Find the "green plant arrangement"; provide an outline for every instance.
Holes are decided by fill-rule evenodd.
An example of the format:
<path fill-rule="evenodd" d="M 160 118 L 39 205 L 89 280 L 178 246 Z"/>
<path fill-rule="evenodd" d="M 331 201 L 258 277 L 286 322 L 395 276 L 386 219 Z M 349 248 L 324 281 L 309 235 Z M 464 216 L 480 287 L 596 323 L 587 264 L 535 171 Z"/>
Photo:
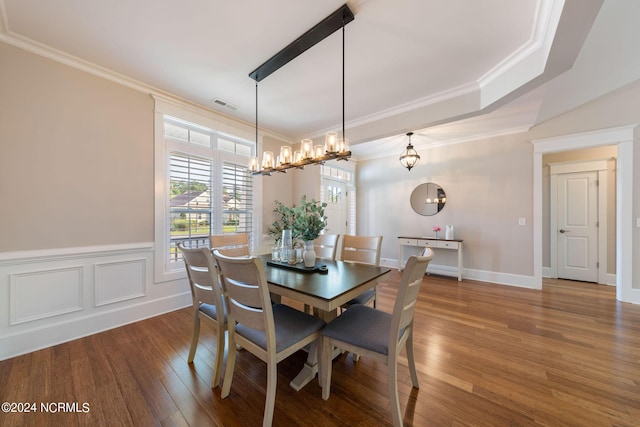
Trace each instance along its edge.
<path fill-rule="evenodd" d="M 315 240 L 326 225 L 327 218 L 324 213 L 324 209 L 328 205 L 315 200 L 308 201 L 305 194 L 301 199 L 299 206 L 294 205 L 288 206 L 279 201 L 275 201 L 276 206 L 273 211 L 277 218 L 267 230 L 268 235 L 274 238 L 277 244 L 282 236 L 282 231 L 288 229 L 292 230 L 292 238 L 306 241 Z"/>
<path fill-rule="evenodd" d="M 299 206 L 293 209 L 294 211 L 294 229 L 297 233 L 299 238 L 304 241 L 309 241 L 317 239 L 321 231 L 325 228 L 327 218 L 324 213 L 324 209 L 327 205 L 326 203 L 322 203 L 313 199 L 309 203 L 306 199 L 306 196 L 303 196 Z"/>
<path fill-rule="evenodd" d="M 290 207 L 277 200 L 275 202 L 276 206 L 273 211 L 277 218 L 267 230 L 268 235 L 274 238 L 276 244 L 279 244 L 282 237 L 282 231 L 288 229 L 292 230 L 292 237 L 295 238 L 295 232 L 293 232 L 294 218 L 294 211 L 295 205 Z"/>

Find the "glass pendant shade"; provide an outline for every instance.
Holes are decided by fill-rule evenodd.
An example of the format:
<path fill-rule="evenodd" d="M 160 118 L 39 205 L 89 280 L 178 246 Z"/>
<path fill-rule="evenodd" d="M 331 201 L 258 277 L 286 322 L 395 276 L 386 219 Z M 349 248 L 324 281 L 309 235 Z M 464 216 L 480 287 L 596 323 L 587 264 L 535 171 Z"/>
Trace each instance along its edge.
<path fill-rule="evenodd" d="M 349 139 L 347 138 L 340 138 L 338 141 L 337 150 L 338 152 L 343 153 L 349 151 Z"/>
<path fill-rule="evenodd" d="M 290 164 L 292 160 L 292 150 L 290 146 L 283 146 L 281 147 L 280 156 L 280 163 L 283 164 Z"/>
<path fill-rule="evenodd" d="M 274 160 L 273 152 L 269 151 L 265 151 L 263 154 L 262 167 L 265 169 L 270 169 L 274 167 L 275 167 Z"/>
<path fill-rule="evenodd" d="M 302 154 L 300 150 L 296 150 L 295 152 L 294 150 L 293 160 L 293 164 L 300 164 L 302 161 Z"/>
<path fill-rule="evenodd" d="M 327 132 L 325 136 L 325 152 L 330 153 L 334 153 L 338 150 L 336 150 L 337 142 L 337 133 L 335 132 Z"/>
<path fill-rule="evenodd" d="M 409 142 L 406 149 L 402 154 L 399 159 L 402 166 L 406 168 L 410 171 L 419 161 L 420 157 L 415 149 L 411 143 L 411 137 L 414 133 L 410 132 L 406 134 L 409 138 Z"/>
<path fill-rule="evenodd" d="M 251 157 L 250 164 L 249 168 L 251 172 L 255 172 L 258 171 L 259 167 L 258 166 L 258 157 L 254 156 L 255 157 Z"/>
<path fill-rule="evenodd" d="M 301 144 L 301 155 L 303 159 L 309 159 L 313 158 L 313 141 L 310 139 L 302 139 Z"/>

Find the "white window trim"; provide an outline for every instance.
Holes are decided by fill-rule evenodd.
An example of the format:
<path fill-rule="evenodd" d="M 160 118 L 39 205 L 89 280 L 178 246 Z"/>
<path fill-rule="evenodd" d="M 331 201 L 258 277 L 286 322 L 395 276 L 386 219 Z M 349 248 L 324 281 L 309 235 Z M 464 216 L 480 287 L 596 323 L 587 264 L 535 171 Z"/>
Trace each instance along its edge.
<path fill-rule="evenodd" d="M 169 151 L 164 135 L 164 115 L 170 116 L 216 130 L 222 133 L 235 136 L 242 139 L 251 140 L 255 139 L 255 129 L 243 123 L 234 121 L 226 117 L 218 116 L 213 112 L 158 95 L 153 95 L 155 103 L 154 114 L 154 160 L 155 164 L 154 179 L 154 282 L 159 283 L 182 279 L 186 277 L 186 272 L 184 268 L 168 270 L 166 264 L 166 242 L 168 242 L 167 230 L 169 229 L 169 207 L 168 192 L 165 187 L 169 170 L 168 157 Z M 262 201 L 262 184 L 260 179 L 255 179 L 253 191 L 254 202 L 253 229 L 256 240 L 255 247 L 260 247 L 260 238 L 262 231 L 261 223 Z M 224 152 L 218 152 L 221 161 L 237 162 L 238 156 Z M 214 171 L 217 179 L 222 179 L 222 169 Z M 223 213 L 215 211 L 216 216 Z M 210 153 L 205 157 L 212 157 Z"/>

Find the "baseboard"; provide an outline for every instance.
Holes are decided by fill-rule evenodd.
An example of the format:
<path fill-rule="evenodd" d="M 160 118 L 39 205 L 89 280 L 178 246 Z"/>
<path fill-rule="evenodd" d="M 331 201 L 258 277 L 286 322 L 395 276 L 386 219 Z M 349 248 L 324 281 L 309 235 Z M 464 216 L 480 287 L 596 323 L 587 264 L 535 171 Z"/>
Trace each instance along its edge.
<path fill-rule="evenodd" d="M 513 286 L 534 289 L 538 288 L 535 284 L 535 280 L 533 276 L 518 275 L 514 274 L 463 268 L 462 273 L 462 279 L 475 280 L 503 285 Z M 427 269 L 427 273 L 456 277 L 458 274 L 457 267 L 451 266 L 441 265 L 430 263 Z M 398 259 L 381 259 L 381 265 L 391 268 L 398 269 Z"/>
<path fill-rule="evenodd" d="M 466 278 L 472 280 L 476 280 L 491 283 L 503 285 L 519 287 L 531 289 L 540 289 L 535 283 L 535 278 L 532 276 L 518 275 L 514 274 L 470 269 L 463 269 L 463 280 Z"/>
<path fill-rule="evenodd" d="M 606 275 L 606 283 L 601 283 L 603 284 L 612 286 L 616 286 L 616 274 L 608 273 Z M 552 272 L 551 268 L 543 266 L 542 271 L 542 277 L 547 278 L 557 278 Z"/>

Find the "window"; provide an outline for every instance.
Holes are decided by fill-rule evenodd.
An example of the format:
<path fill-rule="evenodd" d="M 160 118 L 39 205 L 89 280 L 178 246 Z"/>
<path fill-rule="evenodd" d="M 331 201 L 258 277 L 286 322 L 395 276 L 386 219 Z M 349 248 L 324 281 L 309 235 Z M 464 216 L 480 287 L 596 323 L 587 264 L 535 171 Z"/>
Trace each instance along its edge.
<path fill-rule="evenodd" d="M 321 165 L 321 174 L 327 177 L 345 181 L 350 183 L 352 180 L 352 172 L 335 167 L 327 165 Z"/>
<path fill-rule="evenodd" d="M 165 171 L 163 190 L 165 199 L 163 220 L 164 228 L 160 233 L 162 242 L 157 241 L 156 252 L 162 253 L 163 272 L 184 271 L 181 254 L 178 248 L 179 242 L 194 247 L 210 246 L 209 235 L 214 234 L 244 232 L 248 233 L 253 243 L 253 178 L 247 167 L 255 144 L 199 125 L 162 115 Z"/>
<path fill-rule="evenodd" d="M 207 246 L 211 232 L 212 216 L 212 206 L 211 199 L 213 180 L 213 163 L 210 159 L 200 158 L 177 152 L 170 152 L 169 211 L 170 219 L 169 223 L 170 231 L 170 260 L 177 261 L 182 258 L 176 245 L 188 242 L 190 246 Z"/>

